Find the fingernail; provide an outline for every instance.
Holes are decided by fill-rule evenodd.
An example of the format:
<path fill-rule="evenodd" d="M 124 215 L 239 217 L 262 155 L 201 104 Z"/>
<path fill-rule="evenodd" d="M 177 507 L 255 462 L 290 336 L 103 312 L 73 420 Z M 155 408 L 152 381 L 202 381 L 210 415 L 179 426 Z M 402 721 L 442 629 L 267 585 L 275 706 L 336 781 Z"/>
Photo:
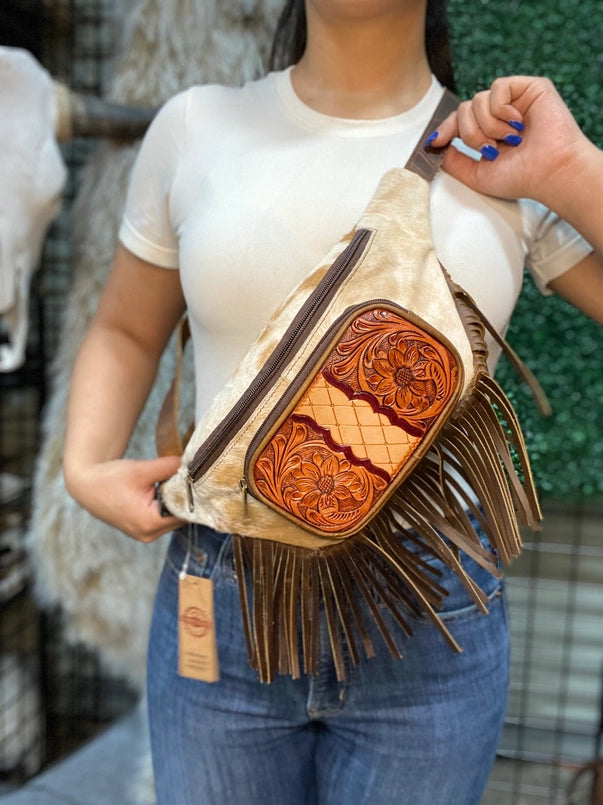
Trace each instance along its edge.
<path fill-rule="evenodd" d="M 525 128 L 525 127 L 523 123 L 519 121 L 513 120 L 512 121 L 508 121 L 508 124 L 516 130 L 522 132 Z"/>
<path fill-rule="evenodd" d="M 426 140 L 425 139 L 424 147 L 427 148 L 435 141 L 439 135 L 439 131 L 436 130 L 428 136 Z"/>
<path fill-rule="evenodd" d="M 491 161 L 495 160 L 498 156 L 499 152 L 497 148 L 489 144 L 487 144 L 480 149 L 481 153 L 486 160 Z"/>
<path fill-rule="evenodd" d="M 521 144 L 523 140 L 521 136 L 513 134 L 509 134 L 502 139 L 507 144 L 513 146 L 517 146 Z"/>

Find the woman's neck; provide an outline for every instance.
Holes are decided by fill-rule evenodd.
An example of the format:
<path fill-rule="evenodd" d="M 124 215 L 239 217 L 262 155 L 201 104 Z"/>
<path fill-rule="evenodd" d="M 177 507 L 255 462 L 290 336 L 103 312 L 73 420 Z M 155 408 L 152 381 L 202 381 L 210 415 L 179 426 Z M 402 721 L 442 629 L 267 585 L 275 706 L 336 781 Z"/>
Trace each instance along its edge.
<path fill-rule="evenodd" d="M 391 10 L 392 2 L 386 13 L 367 15 L 346 13 L 346 3 L 342 0 L 331 5 L 344 7 L 340 13 L 322 9 L 330 3 L 319 0 L 309 0 L 306 4 L 308 33 L 306 50 L 299 62 L 292 70 L 293 87 L 300 98 L 311 108 L 328 115 L 350 118 L 382 118 L 401 113 L 414 106 L 428 90 L 431 83 L 431 74 L 424 46 L 424 4 L 420 2 L 406 4 L 403 10 Z"/>

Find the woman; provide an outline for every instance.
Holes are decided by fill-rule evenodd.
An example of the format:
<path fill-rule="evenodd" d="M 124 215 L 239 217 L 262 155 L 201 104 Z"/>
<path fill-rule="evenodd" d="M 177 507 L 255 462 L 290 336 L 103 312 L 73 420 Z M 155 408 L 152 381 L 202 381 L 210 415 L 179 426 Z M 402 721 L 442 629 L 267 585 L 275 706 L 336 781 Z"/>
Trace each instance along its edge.
<path fill-rule="evenodd" d="M 280 301 L 357 220 L 383 172 L 404 164 L 437 105 L 444 83 L 451 84 L 444 3 L 407 0 L 291 0 L 284 9 L 274 52 L 283 65 L 294 64 L 242 89 L 195 87 L 166 104 L 146 136 L 134 173 L 113 270 L 73 373 L 64 464 L 67 488 L 91 513 L 146 543 L 179 526 L 175 518 L 160 518 L 153 485 L 176 471 L 177 458 L 132 462 L 121 457 L 148 393 L 161 352 L 186 306 L 192 325 L 197 383 L 197 417 L 201 416 Z M 201 527 L 175 532 L 157 596 L 149 651 L 148 696 L 157 797 L 160 805 L 328 805 L 383 804 L 478 805 L 500 735 L 508 682 L 508 642 L 504 600 L 499 582 L 465 559 L 466 567 L 490 598 L 490 616 L 481 618 L 453 576 L 441 567 L 449 593 L 443 615 L 465 652 L 453 656 L 431 625 L 418 620 L 398 662 L 385 651 L 349 670 L 345 683 L 336 680 L 323 622 L 319 676 L 260 685 L 247 662 L 229 538 Z M 526 260 L 543 291 L 556 290 L 603 323 L 602 263 L 574 230 L 537 203 L 486 197 L 483 192 L 511 198 L 528 195 L 555 207 L 574 160 L 581 165 L 599 156 L 589 151 L 551 87 L 533 78 L 498 84 L 458 110 L 430 140 L 433 146 L 445 145 L 457 133 L 487 158 L 478 165 L 451 149 L 432 189 L 432 224 L 437 252 L 453 277 L 475 297 L 489 319 L 504 331 L 520 290 Z M 177 676 L 177 577 L 182 570 L 213 579 L 221 681 L 209 684 Z M 579 199 L 557 207 L 600 248 L 599 234 Z M 568 145 L 547 141 L 548 119 L 556 119 Z"/>

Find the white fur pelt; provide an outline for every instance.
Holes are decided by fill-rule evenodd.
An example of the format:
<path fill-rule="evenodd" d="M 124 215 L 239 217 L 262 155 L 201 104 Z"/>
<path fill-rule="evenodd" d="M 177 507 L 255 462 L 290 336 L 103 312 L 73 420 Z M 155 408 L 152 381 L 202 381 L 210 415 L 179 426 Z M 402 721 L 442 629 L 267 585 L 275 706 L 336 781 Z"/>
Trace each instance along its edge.
<path fill-rule="evenodd" d="M 97 649 L 106 667 L 143 689 L 146 647 L 153 597 L 166 548 L 166 537 L 150 545 L 139 544 L 88 515 L 65 492 L 61 469 L 68 384 L 74 358 L 96 306 L 111 263 L 128 179 L 137 145 L 102 144 L 85 170 L 73 215 L 73 249 L 74 283 L 66 311 L 59 354 L 53 366 L 52 391 L 43 422 L 43 441 L 34 479 L 33 513 L 27 540 L 40 601 L 47 606 L 60 606 L 65 616 L 69 638 Z M 281 0 L 120 0 L 116 4 L 116 25 L 123 33 L 122 45 L 114 65 L 114 77 L 106 95 L 114 101 L 158 106 L 178 91 L 193 84 L 215 82 L 237 84 L 262 72 Z M 160 403 L 169 384 L 173 366 L 173 349 L 169 349 L 162 360 L 155 386 L 132 439 L 127 455 L 150 458 L 154 453 L 154 427 Z M 191 368 L 183 385 L 192 390 Z"/>

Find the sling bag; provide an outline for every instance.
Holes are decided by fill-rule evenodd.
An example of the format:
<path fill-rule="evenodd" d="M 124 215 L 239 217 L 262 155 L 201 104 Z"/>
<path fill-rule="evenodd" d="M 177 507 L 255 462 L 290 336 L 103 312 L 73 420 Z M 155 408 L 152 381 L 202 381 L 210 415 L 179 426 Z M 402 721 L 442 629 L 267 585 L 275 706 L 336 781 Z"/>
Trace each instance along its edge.
<path fill-rule="evenodd" d="M 161 486 L 162 503 L 172 515 L 233 535 L 233 552 L 250 663 L 266 683 L 277 673 L 317 673 L 319 611 L 324 607 L 337 677 L 345 678 L 344 653 L 356 664 L 363 648 L 368 657 L 376 653 L 365 622 L 369 612 L 393 657 L 402 656 L 382 613 L 386 608 L 404 633 L 411 634 L 408 612 L 428 616 L 455 650 L 461 649 L 436 613 L 445 595 L 436 571 L 408 546 L 415 545 L 448 565 L 458 576 L 480 611 L 486 613 L 487 597 L 460 565 L 461 550 L 495 575 L 521 550 L 518 523 L 536 528 L 541 517 L 522 434 L 510 403 L 487 369 L 486 328 L 533 387 L 543 408 L 546 404 L 534 378 L 437 260 L 430 232 L 430 186 L 443 154 L 423 147 L 424 134 L 405 168 L 388 171 L 356 226 L 292 292 L 275 313 L 189 439 L 178 472 Z M 182 453 L 174 421 L 177 404 L 177 383 L 168 396 L 158 430 L 160 453 Z M 425 132 L 433 131 L 459 102 L 447 90 Z M 473 525 L 475 520 L 487 536 L 492 550 L 484 548 Z"/>

